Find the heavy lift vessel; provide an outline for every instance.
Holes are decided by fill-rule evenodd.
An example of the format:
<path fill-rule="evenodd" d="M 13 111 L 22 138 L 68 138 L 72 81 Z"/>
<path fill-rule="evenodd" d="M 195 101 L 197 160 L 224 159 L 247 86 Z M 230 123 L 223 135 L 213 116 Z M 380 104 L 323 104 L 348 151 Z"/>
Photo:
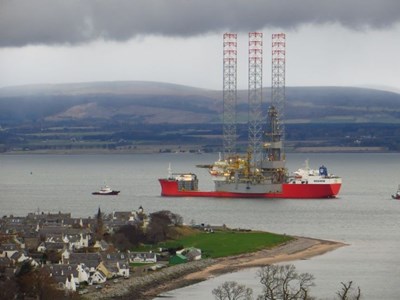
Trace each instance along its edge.
<path fill-rule="evenodd" d="M 283 111 L 285 79 L 285 34 L 272 34 L 272 104 L 268 110 L 267 128 L 262 136 L 261 106 L 262 98 L 262 33 L 249 33 L 249 144 L 247 156 L 240 156 L 235 154 L 236 124 L 236 67 L 237 61 L 236 34 L 226 33 L 224 39 L 224 156 L 211 165 L 201 166 L 208 168 L 215 187 L 213 191 L 199 191 L 198 186 L 198 179 L 196 175 L 191 173 L 172 173 L 170 169 L 167 178 L 159 179 L 162 196 L 183 197 L 216 197 L 239 198 L 285 198 L 289 199 L 322 198 L 332 198 L 337 196 L 341 187 L 342 178 L 328 173 L 327 167 L 322 166 L 317 170 L 310 169 L 307 162 L 305 168 L 301 168 L 289 175 L 285 165 L 285 156 L 283 150 L 284 130 L 283 121 Z"/>
<path fill-rule="evenodd" d="M 200 166 L 209 168 L 209 172 L 215 185 L 214 191 L 199 191 L 198 186 L 198 177 L 192 173 L 169 173 L 169 177 L 160 179 L 162 196 L 183 197 L 214 197 L 237 198 L 275 198 L 298 199 L 329 198 L 335 198 L 340 190 L 342 181 L 340 177 L 330 174 L 324 165 L 317 170 L 310 169 L 307 162 L 305 167 L 298 170 L 289 175 L 285 165 L 285 160 L 281 152 L 282 148 L 281 135 L 279 131 L 277 113 L 275 107 L 269 108 L 270 131 L 265 135 L 271 141 L 264 143 L 264 154 L 262 160 L 256 165 L 252 164 L 250 152 L 244 157 L 234 156 L 219 160 L 209 166 Z"/>

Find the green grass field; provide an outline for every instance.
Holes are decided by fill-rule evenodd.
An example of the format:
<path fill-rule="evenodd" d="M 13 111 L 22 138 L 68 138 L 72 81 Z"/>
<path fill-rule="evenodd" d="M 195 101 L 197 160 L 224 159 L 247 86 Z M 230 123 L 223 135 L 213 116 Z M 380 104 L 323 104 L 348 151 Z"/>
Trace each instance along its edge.
<path fill-rule="evenodd" d="M 195 247 L 201 249 L 203 257 L 208 257 L 215 258 L 253 252 L 278 245 L 293 239 L 288 236 L 275 234 L 266 232 L 262 232 L 252 231 L 248 232 L 228 231 L 216 231 L 212 233 L 201 232 L 179 238 L 176 240 L 163 243 L 160 245 L 167 248 L 180 246 L 187 247 Z"/>

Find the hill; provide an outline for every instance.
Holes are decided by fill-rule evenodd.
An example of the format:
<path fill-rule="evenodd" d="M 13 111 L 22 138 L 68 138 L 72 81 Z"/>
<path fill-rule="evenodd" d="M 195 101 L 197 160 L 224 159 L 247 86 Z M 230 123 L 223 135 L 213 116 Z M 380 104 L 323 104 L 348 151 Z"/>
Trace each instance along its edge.
<path fill-rule="evenodd" d="M 95 119 L 127 119 L 141 123 L 153 124 L 164 123 L 178 124 L 187 123 L 219 122 L 222 109 L 222 92 L 164 83 L 150 82 L 98 82 L 94 83 L 85 83 L 8 87 L 0 89 L 0 119 L 2 124 L 10 122 L 14 124 L 23 121 L 53 121 Z M 344 122 L 371 122 L 396 123 L 400 122 L 400 94 L 373 89 L 346 87 L 287 87 L 286 92 L 286 100 L 285 117 L 287 123 Z M 247 118 L 247 91 L 238 91 L 238 108 L 239 118 L 243 123 Z M 270 88 L 265 88 L 263 92 L 266 104 L 270 101 Z"/>
<path fill-rule="evenodd" d="M 114 147 L 144 143 L 151 144 L 179 143 L 220 144 L 222 105 L 222 92 L 166 83 L 131 81 L 123 82 L 104 82 L 6 87 L 0 89 L 0 142 L 5 150 L 13 147 L 35 149 L 46 142 L 52 148 L 75 147 L 78 140 L 83 147 Z M 336 129 L 344 125 L 351 127 L 334 133 L 339 136 L 355 130 L 355 126 L 362 127 L 374 125 L 375 129 L 383 126 L 387 132 L 400 125 L 400 94 L 386 91 L 362 88 L 346 87 L 286 87 L 285 122 L 287 126 L 287 137 L 293 139 L 321 139 L 318 131 L 322 127 L 312 127 L 314 135 L 310 137 L 296 130 L 319 124 L 326 128 L 336 125 Z M 239 90 L 237 118 L 240 123 L 238 131 L 241 139 L 246 140 L 246 125 L 248 114 L 247 91 Z M 271 92 L 269 88 L 264 88 L 263 93 L 265 100 L 263 108 L 266 112 Z M 380 132 L 365 130 L 360 135 L 380 135 Z M 289 131 L 290 126 L 295 129 Z"/>

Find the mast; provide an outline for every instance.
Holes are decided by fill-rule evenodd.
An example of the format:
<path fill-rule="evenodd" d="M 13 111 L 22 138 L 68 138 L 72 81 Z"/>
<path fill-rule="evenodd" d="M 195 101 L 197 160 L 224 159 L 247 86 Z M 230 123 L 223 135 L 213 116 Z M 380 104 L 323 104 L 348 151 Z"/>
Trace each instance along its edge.
<path fill-rule="evenodd" d="M 273 184 L 281 184 L 285 182 L 286 173 L 285 158 L 283 147 L 284 137 L 284 126 L 283 122 L 285 95 L 285 48 L 286 44 L 285 39 L 286 38 L 284 33 L 272 34 L 272 77 L 271 92 L 271 105 L 268 110 L 268 120 L 265 135 L 266 142 L 264 143 L 265 155 L 262 162 L 262 172 L 265 177 L 271 178 Z"/>
<path fill-rule="evenodd" d="M 236 132 L 236 115 L 237 93 L 237 33 L 225 33 L 223 37 L 223 158 L 225 159 L 236 154 L 236 141 L 237 137 Z"/>
<path fill-rule="evenodd" d="M 286 37 L 285 33 L 279 33 L 275 34 L 272 34 L 272 70 L 271 101 L 271 106 L 275 108 L 277 113 L 276 117 L 277 119 L 276 130 L 280 131 L 280 138 L 283 143 L 285 138 L 284 117 L 285 91 L 285 76 L 286 54 Z M 281 150 L 283 155 L 283 144 L 282 146 Z"/>
<path fill-rule="evenodd" d="M 263 55 L 263 34 L 259 32 L 249 32 L 249 43 L 248 80 L 248 92 L 249 114 L 249 151 L 251 155 L 253 167 L 257 167 L 262 158 L 262 136 L 263 132 L 262 123 L 262 77 Z"/>

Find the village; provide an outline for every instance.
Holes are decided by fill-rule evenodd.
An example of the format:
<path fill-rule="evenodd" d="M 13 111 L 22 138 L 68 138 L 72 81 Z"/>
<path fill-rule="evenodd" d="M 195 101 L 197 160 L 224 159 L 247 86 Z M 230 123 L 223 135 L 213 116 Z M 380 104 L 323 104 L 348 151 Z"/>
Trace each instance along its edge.
<path fill-rule="evenodd" d="M 141 232 L 148 232 L 151 240 L 155 244 L 165 238 L 165 227 L 182 223 L 181 217 L 168 211 L 162 211 L 147 215 L 140 206 L 137 211 L 129 211 L 113 212 L 107 215 L 101 212 L 100 207 L 95 217 L 79 218 L 73 218 L 70 213 L 49 213 L 39 212 L 29 213 L 26 217 L 4 216 L 0 219 L 0 282 L 12 282 L 25 270 L 39 270 L 47 276 L 55 287 L 65 293 L 77 293 L 81 295 L 93 290 L 106 289 L 119 281 L 146 274 L 173 265 L 201 259 L 201 249 L 192 248 L 188 249 L 163 249 L 143 251 L 131 251 L 133 245 L 139 244 Z"/>

